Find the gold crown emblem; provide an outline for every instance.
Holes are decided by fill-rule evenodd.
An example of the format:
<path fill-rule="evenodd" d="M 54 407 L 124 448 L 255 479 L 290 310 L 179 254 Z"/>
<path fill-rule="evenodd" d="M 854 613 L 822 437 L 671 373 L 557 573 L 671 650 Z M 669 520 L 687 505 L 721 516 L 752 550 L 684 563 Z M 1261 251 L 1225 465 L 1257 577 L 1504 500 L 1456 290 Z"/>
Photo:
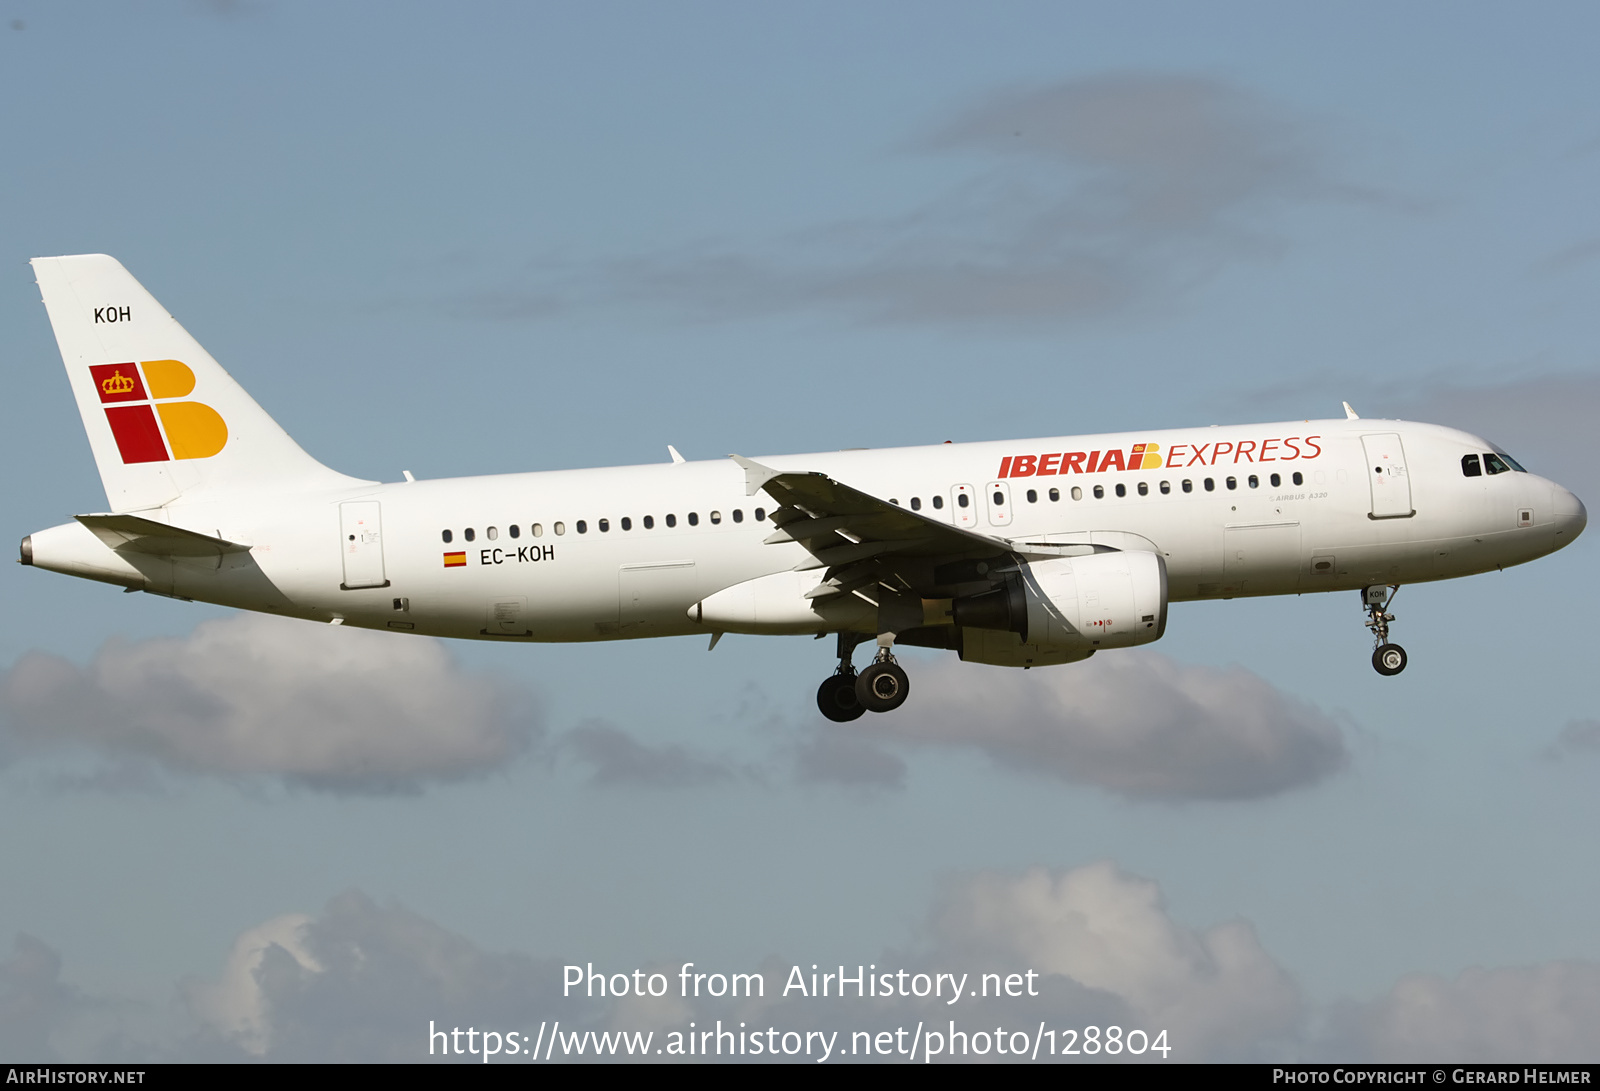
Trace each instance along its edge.
<path fill-rule="evenodd" d="M 135 388 L 135 381 L 118 371 L 101 383 L 103 391 L 107 394 L 124 394 L 132 392 Z"/>

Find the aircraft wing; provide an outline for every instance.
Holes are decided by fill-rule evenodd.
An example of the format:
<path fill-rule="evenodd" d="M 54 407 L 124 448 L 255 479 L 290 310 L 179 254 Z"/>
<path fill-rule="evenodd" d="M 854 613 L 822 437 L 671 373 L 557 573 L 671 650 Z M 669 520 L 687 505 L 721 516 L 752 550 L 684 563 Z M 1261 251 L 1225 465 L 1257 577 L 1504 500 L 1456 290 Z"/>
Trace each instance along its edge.
<path fill-rule="evenodd" d="M 129 514 L 87 514 L 74 517 L 112 550 L 162 556 L 189 557 L 218 557 L 230 553 L 249 552 L 252 547 Z"/>
<path fill-rule="evenodd" d="M 769 516 L 778 527 L 765 544 L 798 542 L 812 555 L 795 569 L 829 568 L 825 582 L 810 595 L 815 598 L 848 591 L 891 576 L 910 589 L 942 582 L 933 576 L 934 566 L 959 561 L 1002 560 L 1013 551 L 1008 541 L 935 520 L 878 498 L 817 472 L 779 471 L 736 455 L 730 456 L 745 470 L 748 494 L 765 491 L 781 506 Z"/>

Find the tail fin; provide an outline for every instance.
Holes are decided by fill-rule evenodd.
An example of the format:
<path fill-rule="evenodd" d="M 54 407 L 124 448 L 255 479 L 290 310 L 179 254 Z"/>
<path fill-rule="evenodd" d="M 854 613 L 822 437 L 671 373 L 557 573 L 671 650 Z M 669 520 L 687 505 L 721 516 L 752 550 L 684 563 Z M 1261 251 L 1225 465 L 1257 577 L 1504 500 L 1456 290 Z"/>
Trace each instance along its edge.
<path fill-rule="evenodd" d="M 184 495 L 217 491 L 332 488 L 357 482 L 311 459 L 116 260 L 104 254 L 35 258 L 32 263 L 112 511 L 125 512 L 159 507 Z"/>

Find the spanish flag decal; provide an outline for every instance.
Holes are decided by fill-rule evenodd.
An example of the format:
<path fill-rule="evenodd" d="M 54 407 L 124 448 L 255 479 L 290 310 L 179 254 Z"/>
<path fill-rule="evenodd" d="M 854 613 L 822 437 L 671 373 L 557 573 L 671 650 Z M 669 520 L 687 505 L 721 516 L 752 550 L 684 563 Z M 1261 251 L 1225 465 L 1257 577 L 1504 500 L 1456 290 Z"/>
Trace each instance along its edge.
<path fill-rule="evenodd" d="M 466 564 L 466 556 L 465 552 L 445 552 L 443 556 L 444 567 L 448 568 L 455 567 L 464 567 Z"/>

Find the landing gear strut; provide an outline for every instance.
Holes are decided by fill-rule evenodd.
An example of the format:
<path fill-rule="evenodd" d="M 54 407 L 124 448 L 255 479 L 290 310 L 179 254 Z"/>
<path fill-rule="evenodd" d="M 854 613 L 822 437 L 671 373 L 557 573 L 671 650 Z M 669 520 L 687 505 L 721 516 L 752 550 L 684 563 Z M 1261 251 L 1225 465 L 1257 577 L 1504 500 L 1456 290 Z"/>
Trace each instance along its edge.
<path fill-rule="evenodd" d="M 1397 619 L 1387 611 L 1399 587 L 1381 586 L 1365 587 L 1362 592 L 1364 608 L 1369 616 L 1365 624 L 1373 633 L 1376 646 L 1372 658 L 1374 669 L 1382 675 L 1391 676 L 1401 673 L 1407 664 L 1407 655 L 1402 647 L 1389 641 L 1389 624 Z"/>
<path fill-rule="evenodd" d="M 858 634 L 840 632 L 838 636 L 838 654 L 840 662 L 835 674 L 824 680 L 817 693 L 817 700 L 820 711 L 827 718 L 836 722 L 850 722 L 862 716 L 866 710 L 856 694 L 857 675 L 851 660 L 855 648 L 864 638 Z"/>

